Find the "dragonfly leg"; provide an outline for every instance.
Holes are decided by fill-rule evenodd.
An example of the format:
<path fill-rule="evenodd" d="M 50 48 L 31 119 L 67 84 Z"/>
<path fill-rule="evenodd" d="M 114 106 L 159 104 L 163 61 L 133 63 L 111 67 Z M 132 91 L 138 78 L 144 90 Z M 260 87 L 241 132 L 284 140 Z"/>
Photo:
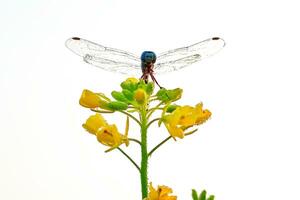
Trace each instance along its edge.
<path fill-rule="evenodd" d="M 148 81 L 148 74 L 144 73 L 141 77 L 140 79 L 144 80 L 146 84 Z"/>
<path fill-rule="evenodd" d="M 150 75 L 152 79 L 160 88 L 161 89 L 164 87 L 161 87 L 157 80 L 155 78 L 153 74 L 151 72 Z"/>

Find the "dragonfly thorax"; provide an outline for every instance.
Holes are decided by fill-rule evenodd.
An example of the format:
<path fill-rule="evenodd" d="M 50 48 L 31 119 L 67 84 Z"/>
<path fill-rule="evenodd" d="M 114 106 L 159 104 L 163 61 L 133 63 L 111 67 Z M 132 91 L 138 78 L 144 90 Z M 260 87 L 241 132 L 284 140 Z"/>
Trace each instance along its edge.
<path fill-rule="evenodd" d="M 156 61 L 156 56 L 154 52 L 150 51 L 144 51 L 141 56 L 141 59 L 142 63 L 148 64 L 152 63 L 153 65 Z"/>

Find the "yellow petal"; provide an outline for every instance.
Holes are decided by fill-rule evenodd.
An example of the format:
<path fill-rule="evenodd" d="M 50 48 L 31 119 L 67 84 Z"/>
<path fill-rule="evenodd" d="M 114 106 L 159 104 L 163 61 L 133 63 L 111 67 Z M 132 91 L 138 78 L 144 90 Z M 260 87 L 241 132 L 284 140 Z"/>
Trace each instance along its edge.
<path fill-rule="evenodd" d="M 147 198 L 145 199 L 148 200 L 177 200 L 177 197 L 175 196 L 169 196 L 171 192 L 172 193 L 173 192 L 172 189 L 166 186 L 158 186 L 158 187 L 157 191 L 152 185 L 152 183 L 150 183 L 149 188 L 149 193 Z"/>
<path fill-rule="evenodd" d="M 202 124 L 210 118 L 212 113 L 208 110 L 207 109 L 205 110 L 200 114 L 198 116 L 195 123 L 198 125 Z"/>
<path fill-rule="evenodd" d="M 98 130 L 100 128 L 107 125 L 106 121 L 105 120 L 102 116 L 101 114 L 97 113 L 96 114 L 91 116 L 87 119 L 85 124 L 82 125 L 88 132 L 92 134 L 96 134 L 96 133 Z"/>
<path fill-rule="evenodd" d="M 110 149 L 106 150 L 106 152 L 110 151 L 116 148 L 121 145 L 124 141 L 124 138 L 125 136 L 119 133 L 117 128 L 116 125 L 107 125 L 98 130 L 97 134 L 96 132 L 97 139 L 99 142 L 106 146 L 112 147 Z"/>
<path fill-rule="evenodd" d="M 90 108 L 94 108 L 99 107 L 101 99 L 98 95 L 89 90 L 85 90 L 87 89 L 83 90 L 82 94 L 79 101 L 79 104 L 83 106 L 84 107 Z"/>
<path fill-rule="evenodd" d="M 180 128 L 176 126 L 171 126 L 173 125 L 167 124 L 165 122 L 165 125 L 167 129 L 171 136 L 175 139 L 175 137 L 181 138 L 181 140 L 184 136 L 184 131 Z"/>
<path fill-rule="evenodd" d="M 152 185 L 152 184 L 151 182 L 149 188 L 150 192 L 149 190 L 148 200 L 158 200 L 159 194 L 158 193 Z"/>

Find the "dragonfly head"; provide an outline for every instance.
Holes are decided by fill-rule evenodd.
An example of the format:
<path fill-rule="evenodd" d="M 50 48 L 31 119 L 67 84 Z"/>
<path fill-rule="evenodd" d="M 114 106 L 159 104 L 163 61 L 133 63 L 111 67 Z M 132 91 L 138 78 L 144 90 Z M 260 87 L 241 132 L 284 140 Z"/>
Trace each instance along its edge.
<path fill-rule="evenodd" d="M 144 51 L 141 56 L 141 60 L 143 63 L 147 63 L 150 64 L 150 63 L 154 64 L 156 61 L 156 56 L 154 52 L 150 51 Z"/>

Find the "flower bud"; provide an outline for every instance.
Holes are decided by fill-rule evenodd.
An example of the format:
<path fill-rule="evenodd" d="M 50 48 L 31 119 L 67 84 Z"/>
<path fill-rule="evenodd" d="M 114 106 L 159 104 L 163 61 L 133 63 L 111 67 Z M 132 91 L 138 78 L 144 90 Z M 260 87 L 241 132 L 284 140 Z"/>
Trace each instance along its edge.
<path fill-rule="evenodd" d="M 122 88 L 125 89 L 132 91 L 136 90 L 137 89 L 139 80 L 135 78 L 130 78 L 126 79 L 126 81 L 122 82 L 121 85 Z"/>
<path fill-rule="evenodd" d="M 96 94 L 89 90 L 85 89 L 82 93 L 80 98 L 79 103 L 81 106 L 89 108 L 93 108 L 100 107 L 101 103 L 101 101 L 103 101 L 100 96 Z"/>
<path fill-rule="evenodd" d="M 132 91 L 125 89 L 123 89 L 122 92 L 126 98 L 127 99 L 130 101 L 133 101 L 134 99 L 134 95 Z"/>
<path fill-rule="evenodd" d="M 144 104 L 147 98 L 147 96 L 146 92 L 142 89 L 137 89 L 134 94 L 134 98 L 136 102 L 140 104 Z"/>
<path fill-rule="evenodd" d="M 182 89 L 178 88 L 171 90 L 167 90 L 163 88 L 159 90 L 156 95 L 158 99 L 165 103 L 170 102 L 176 101 L 176 100 L 180 99 L 183 91 Z"/>
<path fill-rule="evenodd" d="M 177 108 L 180 107 L 178 105 L 174 104 L 170 105 L 169 105 L 166 110 L 167 113 L 171 113 L 172 112 Z"/>
<path fill-rule="evenodd" d="M 146 89 L 146 93 L 149 95 L 151 95 L 153 93 L 154 89 L 154 83 L 152 82 L 148 82 L 150 83 L 147 83 Z"/>
<path fill-rule="evenodd" d="M 128 106 L 126 103 L 119 101 L 112 101 L 108 103 L 107 106 L 109 109 L 114 111 L 117 110 L 125 110 L 129 107 Z"/>
<path fill-rule="evenodd" d="M 126 102 L 127 104 L 128 100 L 122 92 L 112 91 L 111 96 L 112 94 L 112 97 L 116 99 L 118 101 Z"/>

